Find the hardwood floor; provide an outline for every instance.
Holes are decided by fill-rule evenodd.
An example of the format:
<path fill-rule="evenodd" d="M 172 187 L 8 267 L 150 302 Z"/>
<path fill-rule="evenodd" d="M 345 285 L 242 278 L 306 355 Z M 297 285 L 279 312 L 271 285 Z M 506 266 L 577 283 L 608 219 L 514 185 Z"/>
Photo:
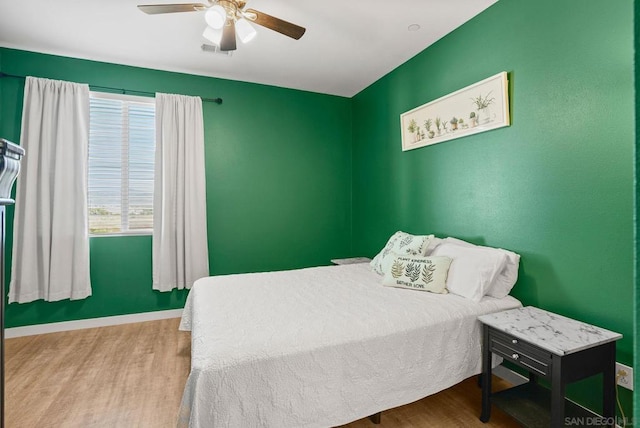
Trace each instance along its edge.
<path fill-rule="evenodd" d="M 16 338 L 6 340 L 6 386 L 5 423 L 7 428 L 45 428 L 132 427 L 151 428 L 174 427 L 183 389 L 190 367 L 190 334 L 178 331 L 179 319 L 148 322 Z M 438 427 L 519 427 L 516 422 L 495 408 L 490 423 L 484 424 L 477 419 L 480 406 L 480 390 L 473 378 L 447 390 L 414 403 L 384 412 L 379 428 Z M 366 418 L 344 426 L 344 428 L 371 428 L 377 427 Z M 508 385 L 497 378 L 494 383 L 498 389 Z"/>

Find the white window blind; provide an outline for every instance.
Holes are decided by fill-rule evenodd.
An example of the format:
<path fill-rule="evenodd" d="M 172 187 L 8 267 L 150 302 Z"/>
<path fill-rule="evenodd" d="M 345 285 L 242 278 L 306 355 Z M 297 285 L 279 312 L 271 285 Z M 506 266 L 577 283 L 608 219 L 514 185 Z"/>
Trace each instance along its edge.
<path fill-rule="evenodd" d="M 155 100 L 151 98 L 114 94 L 105 94 L 92 92 L 90 100 L 90 126 L 88 174 L 89 232 L 95 234 L 151 233 L 153 228 L 153 207 L 155 128 Z"/>

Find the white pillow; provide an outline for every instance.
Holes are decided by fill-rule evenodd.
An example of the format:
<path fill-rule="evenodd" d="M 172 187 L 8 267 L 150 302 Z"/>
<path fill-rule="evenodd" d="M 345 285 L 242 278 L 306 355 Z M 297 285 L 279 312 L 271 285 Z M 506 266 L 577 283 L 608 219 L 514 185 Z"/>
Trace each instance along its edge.
<path fill-rule="evenodd" d="M 440 238 L 434 236 L 430 241 L 426 250 L 425 255 L 430 255 L 433 251 L 440 243 L 444 242 L 444 239 Z"/>
<path fill-rule="evenodd" d="M 449 257 L 424 257 L 395 255 L 390 267 L 385 273 L 383 281 L 383 285 L 387 286 L 412 289 L 442 294 L 447 294 L 446 284 L 447 274 L 452 261 Z"/>
<path fill-rule="evenodd" d="M 442 256 L 451 258 L 452 260 L 447 279 L 447 287 L 450 292 L 467 298 L 476 302 L 480 301 L 503 268 L 506 262 L 506 254 L 499 252 L 491 251 L 478 247 L 469 247 L 451 243 L 443 242 L 432 251 L 432 256 Z"/>
<path fill-rule="evenodd" d="M 497 298 L 503 298 L 508 296 L 518 279 L 518 274 L 520 255 L 514 252 L 505 249 L 482 246 L 478 246 L 462 240 L 450 237 L 443 239 L 443 242 L 446 242 L 463 246 L 482 248 L 489 250 L 500 252 L 505 254 L 507 258 L 506 264 L 495 280 L 490 286 L 487 295 Z"/>
<path fill-rule="evenodd" d="M 424 256 L 431 240 L 435 235 L 413 235 L 400 231 L 398 231 L 391 236 L 385 246 L 374 258 L 370 264 L 374 271 L 380 275 L 385 275 L 384 266 L 390 265 L 396 255 Z"/>

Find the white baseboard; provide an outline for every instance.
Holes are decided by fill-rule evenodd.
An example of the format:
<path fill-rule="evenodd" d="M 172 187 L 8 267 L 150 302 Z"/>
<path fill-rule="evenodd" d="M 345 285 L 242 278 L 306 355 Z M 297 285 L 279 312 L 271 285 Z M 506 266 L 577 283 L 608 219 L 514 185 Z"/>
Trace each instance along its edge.
<path fill-rule="evenodd" d="M 125 324 L 181 317 L 183 309 L 170 310 L 124 315 L 105 317 L 63 322 L 25 326 L 21 327 L 7 328 L 5 331 L 5 338 L 14 338 L 18 337 L 59 332 L 82 329 Z"/>

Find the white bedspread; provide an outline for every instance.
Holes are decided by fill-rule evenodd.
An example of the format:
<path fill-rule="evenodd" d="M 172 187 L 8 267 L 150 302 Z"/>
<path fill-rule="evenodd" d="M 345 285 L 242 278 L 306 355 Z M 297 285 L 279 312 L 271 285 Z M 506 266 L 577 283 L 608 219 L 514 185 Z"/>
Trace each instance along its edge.
<path fill-rule="evenodd" d="M 192 331 L 191 370 L 184 392 L 178 425 L 191 428 L 322 427 L 341 425 L 386 409 L 409 403 L 447 388 L 481 371 L 481 325 L 476 319 L 478 315 L 519 307 L 521 302 L 509 296 L 503 299 L 485 298 L 479 303 L 451 294 L 445 295 L 381 286 L 381 278 L 371 271 L 367 263 L 276 272 L 209 277 L 196 281 L 188 297 L 179 329 Z"/>

